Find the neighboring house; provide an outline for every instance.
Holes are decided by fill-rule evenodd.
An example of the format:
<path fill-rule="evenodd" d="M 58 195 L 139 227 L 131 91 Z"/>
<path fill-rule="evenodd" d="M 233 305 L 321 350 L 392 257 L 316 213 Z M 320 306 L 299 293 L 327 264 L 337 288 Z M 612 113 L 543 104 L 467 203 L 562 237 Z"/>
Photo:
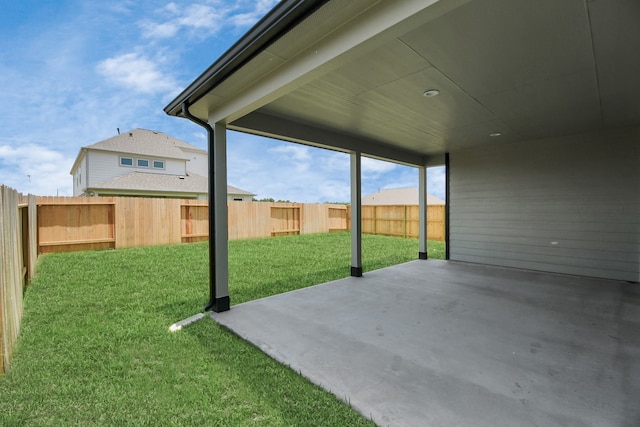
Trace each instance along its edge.
<path fill-rule="evenodd" d="M 252 201 L 255 194 L 227 184 L 227 199 L 237 201 Z"/>
<path fill-rule="evenodd" d="M 419 205 L 419 197 L 418 188 L 394 188 L 392 189 L 383 189 L 371 194 L 362 197 L 361 204 L 364 205 Z M 445 205 L 445 201 L 437 197 L 427 193 L 426 205 Z"/>
<path fill-rule="evenodd" d="M 144 129 L 135 129 L 94 144 L 81 148 L 70 172 L 74 179 L 73 190 L 74 196 L 134 196 L 208 199 L 208 156 L 206 151 L 163 133 Z M 254 194 L 232 186 L 227 186 L 228 200 L 252 200 Z"/>

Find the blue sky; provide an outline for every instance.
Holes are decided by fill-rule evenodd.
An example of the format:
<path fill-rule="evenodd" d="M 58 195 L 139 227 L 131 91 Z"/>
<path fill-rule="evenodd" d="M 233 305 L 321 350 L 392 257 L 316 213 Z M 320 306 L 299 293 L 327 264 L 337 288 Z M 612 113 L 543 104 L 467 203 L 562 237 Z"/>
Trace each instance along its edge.
<path fill-rule="evenodd" d="M 197 77 L 275 4 L 275 0 L 205 0 L 183 1 L 112 0 L 108 2 L 90 2 L 79 0 L 0 0 L 0 91 L 3 101 L 0 105 L 0 183 L 27 194 L 72 196 L 72 178 L 69 172 L 80 148 L 116 135 L 118 127 L 123 132 L 136 128 L 160 131 L 206 149 L 206 136 L 200 127 L 186 120 L 167 116 L 162 108 Z M 228 183 L 258 194 L 259 198 L 270 197 L 301 202 L 349 201 L 349 155 L 234 132 L 228 134 Z M 417 187 L 418 173 L 415 168 L 363 158 L 363 195 L 385 188 Z M 444 175 L 442 167 L 428 170 L 429 193 L 444 198 Z"/>

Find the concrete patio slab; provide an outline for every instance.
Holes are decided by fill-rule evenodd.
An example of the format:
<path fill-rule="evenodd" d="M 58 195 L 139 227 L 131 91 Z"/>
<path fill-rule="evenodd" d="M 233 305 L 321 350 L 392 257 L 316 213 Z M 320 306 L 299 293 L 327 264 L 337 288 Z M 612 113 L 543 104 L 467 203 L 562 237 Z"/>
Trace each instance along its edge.
<path fill-rule="evenodd" d="M 228 312 L 211 314 L 214 319 L 263 351 L 338 396 L 379 425 L 408 426 L 640 426 L 640 285 L 636 284 L 460 263 L 430 260 L 416 261 L 367 273 L 361 278 L 348 278 L 235 306 Z"/>

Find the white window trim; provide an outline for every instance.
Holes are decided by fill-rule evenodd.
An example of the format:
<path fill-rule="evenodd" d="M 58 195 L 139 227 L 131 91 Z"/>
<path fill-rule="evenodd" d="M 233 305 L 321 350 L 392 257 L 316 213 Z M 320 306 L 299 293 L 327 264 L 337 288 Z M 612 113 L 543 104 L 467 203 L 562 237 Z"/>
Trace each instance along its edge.
<path fill-rule="evenodd" d="M 119 158 L 119 166 L 124 167 L 134 167 L 135 163 L 135 159 L 131 157 L 127 157 L 121 156 Z M 131 165 L 127 165 L 122 163 L 123 159 L 126 159 L 131 160 L 132 164 Z"/>

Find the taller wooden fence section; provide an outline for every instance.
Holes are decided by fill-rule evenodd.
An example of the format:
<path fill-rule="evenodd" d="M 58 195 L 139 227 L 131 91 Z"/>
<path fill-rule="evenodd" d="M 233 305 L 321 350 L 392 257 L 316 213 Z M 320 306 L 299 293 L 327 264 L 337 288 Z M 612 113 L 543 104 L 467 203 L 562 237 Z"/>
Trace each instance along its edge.
<path fill-rule="evenodd" d="M 6 372 L 9 368 L 13 353 L 13 346 L 19 334 L 23 308 L 23 296 L 24 288 L 35 272 L 37 256 L 36 215 L 36 201 L 34 196 L 21 196 L 13 189 L 0 185 L 0 354 L 0 374 Z"/>
<path fill-rule="evenodd" d="M 410 238 L 417 238 L 419 233 L 419 206 L 411 205 L 367 206 L 362 206 L 362 232 L 366 234 L 376 234 L 399 237 Z M 445 205 L 429 205 L 427 208 L 427 235 L 429 240 L 444 241 L 445 237 Z"/>

